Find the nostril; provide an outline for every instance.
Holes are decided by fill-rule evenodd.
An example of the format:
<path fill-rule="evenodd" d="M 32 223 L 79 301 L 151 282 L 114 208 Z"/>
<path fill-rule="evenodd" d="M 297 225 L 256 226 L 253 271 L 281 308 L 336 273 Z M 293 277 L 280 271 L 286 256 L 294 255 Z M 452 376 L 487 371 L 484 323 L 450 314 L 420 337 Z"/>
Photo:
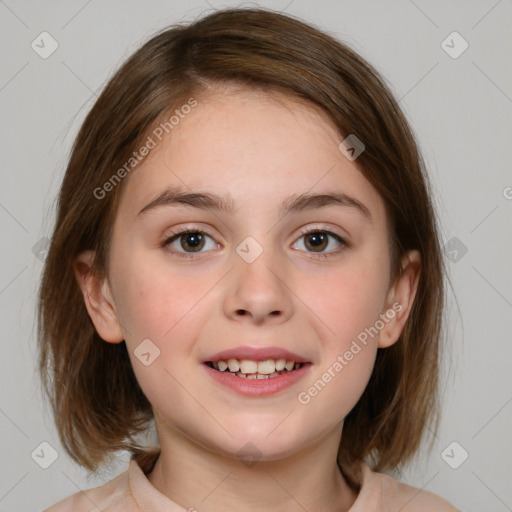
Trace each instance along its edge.
<path fill-rule="evenodd" d="M 249 314 L 248 311 L 241 309 L 240 309 L 236 311 L 236 314 L 240 316 L 245 316 Z M 277 310 L 270 312 L 270 315 L 275 316 L 279 316 L 283 313 L 281 311 Z"/>

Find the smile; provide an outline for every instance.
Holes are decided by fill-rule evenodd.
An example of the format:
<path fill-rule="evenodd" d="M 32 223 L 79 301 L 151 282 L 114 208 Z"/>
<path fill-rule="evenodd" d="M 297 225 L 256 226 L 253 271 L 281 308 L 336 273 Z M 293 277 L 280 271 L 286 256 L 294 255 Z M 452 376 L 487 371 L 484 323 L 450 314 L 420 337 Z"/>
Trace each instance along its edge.
<path fill-rule="evenodd" d="M 223 387 L 242 395 L 250 397 L 264 397 L 279 393 L 290 387 L 308 374 L 312 366 L 310 362 L 298 363 L 291 361 L 285 361 L 284 366 L 282 360 L 269 360 L 261 361 L 228 359 L 228 361 L 220 360 L 215 362 L 207 361 L 201 365 L 212 379 Z M 260 364 L 264 364 L 261 369 L 264 373 L 260 373 Z M 283 367 L 280 371 L 276 369 Z"/>
<path fill-rule="evenodd" d="M 228 373 L 237 377 L 251 379 L 266 379 L 279 377 L 281 375 L 301 368 L 304 363 L 296 363 L 292 360 L 280 359 L 275 360 L 269 359 L 262 361 L 258 361 L 246 359 L 239 360 L 234 358 L 226 360 L 220 360 L 215 362 L 209 361 L 205 364 L 218 371 Z"/>

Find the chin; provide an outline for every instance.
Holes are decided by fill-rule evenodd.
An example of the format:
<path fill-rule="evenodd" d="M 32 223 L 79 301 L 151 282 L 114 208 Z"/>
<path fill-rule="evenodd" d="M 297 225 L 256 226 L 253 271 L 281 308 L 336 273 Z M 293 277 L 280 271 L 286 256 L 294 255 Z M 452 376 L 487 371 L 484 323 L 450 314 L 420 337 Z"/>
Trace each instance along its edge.
<path fill-rule="evenodd" d="M 244 430 L 242 425 L 236 430 L 237 434 L 229 443 L 229 451 L 232 452 L 239 458 L 244 455 L 245 450 L 249 452 L 254 451 L 256 456 L 261 460 L 271 461 L 283 459 L 292 455 L 299 451 L 304 445 L 304 432 L 292 430 L 288 424 L 285 429 L 283 425 L 287 420 L 277 427 L 286 415 L 269 422 L 265 426 L 261 425 L 256 428 L 254 424 L 248 425 Z"/>

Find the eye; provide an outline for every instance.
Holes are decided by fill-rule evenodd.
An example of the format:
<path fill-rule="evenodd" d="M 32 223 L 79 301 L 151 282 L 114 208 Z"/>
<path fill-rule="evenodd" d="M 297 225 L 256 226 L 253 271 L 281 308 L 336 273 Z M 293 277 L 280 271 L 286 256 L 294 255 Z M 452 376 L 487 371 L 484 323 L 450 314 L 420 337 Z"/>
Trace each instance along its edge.
<path fill-rule="evenodd" d="M 171 247 L 170 251 L 178 257 L 189 258 L 193 258 L 195 253 L 199 253 L 221 247 L 205 231 L 198 229 L 183 228 L 178 230 L 169 237 L 162 243 L 162 247 L 167 249 Z M 342 237 L 330 231 L 317 228 L 309 228 L 300 232 L 300 236 L 294 246 L 301 242 L 307 252 L 316 253 L 316 256 L 325 258 L 330 256 L 333 253 L 339 252 L 339 247 L 348 247 L 349 245 Z M 339 246 L 333 249 L 332 245 Z M 298 250 L 304 250 L 300 246 Z M 326 252 L 327 247 L 331 249 Z"/>
<path fill-rule="evenodd" d="M 187 228 L 179 230 L 164 241 L 162 245 L 164 247 L 171 246 L 173 250 L 171 251 L 180 257 L 194 257 L 186 253 L 192 253 L 205 252 L 203 250 L 206 246 L 208 250 L 220 247 L 213 239 L 210 235 L 203 231 L 198 229 L 185 229 Z M 208 238 L 210 241 L 210 247 L 207 247 Z"/>
<path fill-rule="evenodd" d="M 348 247 L 348 243 L 340 236 L 330 231 L 316 228 L 310 228 L 305 230 L 301 231 L 299 240 L 293 245 L 300 244 L 302 240 L 302 244 L 308 252 L 318 253 L 318 256 L 324 257 L 328 257 L 330 253 L 337 252 L 336 247 L 332 250 L 332 245 L 338 246 L 338 250 L 341 247 Z M 326 248 L 331 248 L 328 255 L 324 252 Z M 330 243 L 332 239 L 335 243 Z"/>

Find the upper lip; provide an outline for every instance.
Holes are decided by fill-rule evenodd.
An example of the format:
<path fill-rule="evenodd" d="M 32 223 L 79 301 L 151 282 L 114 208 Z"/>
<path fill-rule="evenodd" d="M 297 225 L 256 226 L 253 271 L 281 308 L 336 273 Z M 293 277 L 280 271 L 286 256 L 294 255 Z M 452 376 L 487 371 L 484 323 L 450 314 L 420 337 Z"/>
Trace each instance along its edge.
<path fill-rule="evenodd" d="M 216 353 L 210 356 L 202 362 L 216 362 L 220 360 L 236 359 L 240 360 L 244 359 L 260 361 L 271 359 L 275 360 L 279 359 L 283 359 L 300 363 L 305 363 L 309 362 L 307 359 L 291 351 L 275 346 L 260 347 L 244 346 L 240 346 L 238 347 L 224 350 Z"/>

